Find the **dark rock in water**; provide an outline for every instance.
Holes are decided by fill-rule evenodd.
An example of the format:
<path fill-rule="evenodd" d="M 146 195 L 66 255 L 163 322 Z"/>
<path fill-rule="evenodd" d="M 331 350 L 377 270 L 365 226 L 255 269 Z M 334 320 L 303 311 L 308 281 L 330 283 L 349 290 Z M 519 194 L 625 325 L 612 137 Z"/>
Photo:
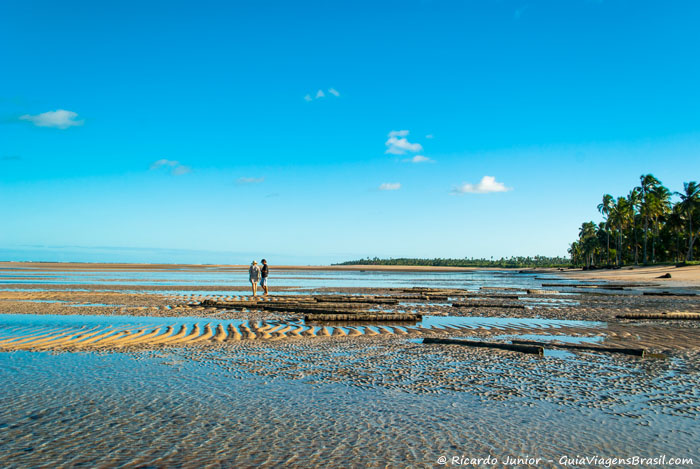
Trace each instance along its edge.
<path fill-rule="evenodd" d="M 669 273 L 665 273 L 667 274 L 662 275 L 656 278 L 660 278 L 664 279 L 668 278 L 672 278 L 672 275 Z"/>

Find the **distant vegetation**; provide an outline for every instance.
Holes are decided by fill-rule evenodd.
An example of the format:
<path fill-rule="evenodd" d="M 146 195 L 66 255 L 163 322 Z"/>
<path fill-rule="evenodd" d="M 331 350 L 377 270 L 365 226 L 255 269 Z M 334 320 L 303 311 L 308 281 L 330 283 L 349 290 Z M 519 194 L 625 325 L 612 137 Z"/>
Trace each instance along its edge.
<path fill-rule="evenodd" d="M 542 267 L 567 267 L 571 265 L 570 259 L 561 257 L 555 257 L 535 256 L 533 257 L 518 257 L 502 258 L 498 260 L 466 258 L 462 259 L 440 258 L 429 259 L 409 258 L 381 259 L 376 257 L 344 262 L 336 265 L 385 265 L 408 266 L 439 266 L 462 267 L 488 267 L 511 268 Z"/>
<path fill-rule="evenodd" d="M 605 194 L 597 208 L 605 220 L 597 224 L 592 221 L 583 223 L 579 231 L 579 239 L 571 244 L 569 251 L 573 265 L 588 267 L 622 265 L 626 264 L 675 263 L 684 261 L 689 264 L 694 264 L 693 259 L 697 259 L 699 248 L 695 242 L 700 234 L 700 186 L 694 181 L 684 183 L 682 192 L 672 192 L 651 174 L 640 176 L 640 185 L 632 189 L 627 195 L 615 198 L 609 194 Z M 671 200 L 673 196 L 679 197 L 675 203 Z"/>
<path fill-rule="evenodd" d="M 694 260 L 700 257 L 700 243 L 696 243 L 700 233 L 700 185 L 694 181 L 684 183 L 682 192 L 672 192 L 651 174 L 640 175 L 640 185 L 632 189 L 627 195 L 615 198 L 609 194 L 605 194 L 597 208 L 605 220 L 597 224 L 592 221 L 583 223 L 579 230 L 579 238 L 571 244 L 568 251 L 571 258 L 537 256 L 531 257 L 514 257 L 497 259 L 445 259 L 441 258 L 429 259 L 403 258 L 389 259 L 369 258 L 345 262 L 335 265 L 383 265 L 524 268 L 531 267 L 612 267 L 633 264 L 681 263 L 697 266 L 700 262 Z"/>

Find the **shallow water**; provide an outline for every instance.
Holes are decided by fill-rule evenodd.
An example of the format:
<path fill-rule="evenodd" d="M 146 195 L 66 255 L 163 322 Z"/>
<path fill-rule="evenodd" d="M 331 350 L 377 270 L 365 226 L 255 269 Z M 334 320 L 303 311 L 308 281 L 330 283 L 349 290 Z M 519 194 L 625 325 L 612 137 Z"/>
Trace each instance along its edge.
<path fill-rule="evenodd" d="M 521 334 L 516 335 L 505 335 L 493 337 L 497 340 L 508 340 L 515 339 L 548 342 L 556 341 L 567 344 L 593 344 L 603 342 L 603 336 L 596 336 L 592 337 L 584 336 L 556 335 Z"/>
<path fill-rule="evenodd" d="M 455 288 L 476 289 L 485 284 L 502 287 L 533 288 L 541 288 L 541 281 L 535 279 L 535 274 L 517 274 L 493 271 L 451 272 L 417 272 L 345 271 L 302 271 L 284 270 L 276 271 L 272 267 L 270 281 L 271 286 L 301 286 L 307 288 L 338 287 L 355 287 L 408 288 L 416 286 L 435 288 Z M 96 271 L 83 272 L 77 271 L 54 272 L 48 276 L 40 271 L 24 271 L 18 275 L 17 271 L 0 270 L 0 284 L 85 284 L 89 285 L 112 284 L 123 284 L 126 289 L 130 284 L 147 285 L 170 285 L 177 286 L 176 291 L 193 290 L 187 285 L 248 285 L 248 272 L 240 270 L 219 272 L 175 270 L 161 271 L 138 271 L 134 272 Z M 570 283 L 564 279 L 562 283 Z"/>
<path fill-rule="evenodd" d="M 43 353 L 17 352 L 0 356 L 0 459 L 5 467 L 27 467 L 45 463 L 73 465 L 173 465 L 196 466 L 214 463 L 226 465 L 353 466 L 432 466 L 439 456 L 506 457 L 536 456 L 556 461 L 561 455 L 653 456 L 660 454 L 691 457 L 700 433 L 692 417 L 676 417 L 646 409 L 635 415 L 611 414 L 610 409 L 578 408 L 528 396 L 517 396 L 504 400 L 492 400 L 468 391 L 418 394 L 381 387 L 356 387 L 346 383 L 285 379 L 226 370 L 219 362 L 206 357 L 196 360 L 170 352 L 143 354 Z M 236 367 L 235 356 L 229 365 Z"/>

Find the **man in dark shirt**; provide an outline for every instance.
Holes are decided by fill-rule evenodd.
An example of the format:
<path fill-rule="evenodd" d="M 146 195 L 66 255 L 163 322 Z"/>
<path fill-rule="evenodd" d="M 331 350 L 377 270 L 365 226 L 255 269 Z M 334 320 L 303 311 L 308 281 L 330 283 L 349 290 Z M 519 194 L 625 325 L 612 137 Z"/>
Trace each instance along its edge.
<path fill-rule="evenodd" d="M 264 295 L 268 295 L 267 276 L 268 278 L 268 265 L 266 260 L 262 259 L 261 278 L 260 284 L 264 291 Z"/>

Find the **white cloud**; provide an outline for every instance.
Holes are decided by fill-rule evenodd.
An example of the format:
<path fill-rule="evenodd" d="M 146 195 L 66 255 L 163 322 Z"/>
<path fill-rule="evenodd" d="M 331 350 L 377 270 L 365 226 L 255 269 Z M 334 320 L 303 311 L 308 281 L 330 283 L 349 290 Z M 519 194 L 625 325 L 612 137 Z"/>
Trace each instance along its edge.
<path fill-rule="evenodd" d="M 381 183 L 378 189 L 382 191 L 391 191 L 398 190 L 402 187 L 400 183 Z"/>
<path fill-rule="evenodd" d="M 321 89 L 319 89 L 314 95 L 310 94 L 305 95 L 304 98 L 305 101 L 310 102 L 314 100 L 315 99 L 321 99 L 326 97 L 326 96 L 325 92 Z M 340 93 L 337 90 L 333 88 L 329 88 L 327 92 L 336 97 L 340 97 Z"/>
<path fill-rule="evenodd" d="M 44 127 L 50 127 L 62 129 L 66 129 L 72 126 L 82 126 L 85 120 L 76 120 L 78 114 L 72 111 L 69 111 L 60 109 L 55 111 L 50 111 L 36 115 L 32 115 L 26 114 L 19 117 L 20 120 L 24 120 L 32 122 L 35 126 Z"/>
<path fill-rule="evenodd" d="M 260 178 L 252 177 L 239 177 L 236 181 L 237 184 L 258 184 L 264 182 L 264 177 L 258 177 Z"/>
<path fill-rule="evenodd" d="M 192 172 L 192 170 L 190 167 L 183 165 L 178 165 L 173 168 L 171 172 L 174 175 L 182 175 L 187 174 Z"/>
<path fill-rule="evenodd" d="M 385 153 L 389 154 L 404 155 L 407 151 L 410 152 L 415 153 L 423 150 L 423 146 L 418 143 L 413 143 L 409 142 L 406 138 L 399 138 L 391 136 L 385 143 L 387 149 Z"/>
<path fill-rule="evenodd" d="M 401 161 L 405 162 L 418 163 L 432 162 L 435 161 L 423 155 L 416 155 L 411 158 L 408 158 Z"/>
<path fill-rule="evenodd" d="M 407 152 L 416 153 L 423 150 L 422 144 L 416 143 L 411 143 L 406 138 L 409 134 L 409 130 L 391 130 L 388 135 L 388 139 L 385 143 L 387 149 L 385 153 L 390 154 L 402 155 Z"/>
<path fill-rule="evenodd" d="M 192 172 L 192 170 L 189 166 L 182 165 L 176 160 L 161 159 L 154 162 L 150 165 L 150 170 L 156 170 L 163 167 L 171 169 L 171 174 L 176 175 L 183 175 Z"/>
<path fill-rule="evenodd" d="M 484 176 L 479 183 L 475 184 L 465 183 L 451 191 L 453 194 L 476 193 L 481 193 L 506 192 L 513 189 L 506 187 L 503 183 L 497 182 L 493 176 Z"/>

